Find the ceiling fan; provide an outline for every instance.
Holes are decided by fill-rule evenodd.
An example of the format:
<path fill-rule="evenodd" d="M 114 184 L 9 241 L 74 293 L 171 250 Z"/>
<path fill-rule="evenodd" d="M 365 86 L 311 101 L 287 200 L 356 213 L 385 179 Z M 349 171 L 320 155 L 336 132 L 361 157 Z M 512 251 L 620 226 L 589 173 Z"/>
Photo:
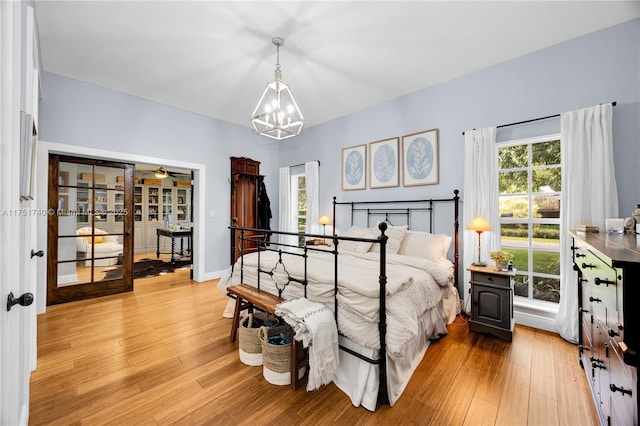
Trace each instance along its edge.
<path fill-rule="evenodd" d="M 191 173 L 173 172 L 168 170 L 162 166 L 154 170 L 140 170 L 141 174 L 151 175 L 152 173 L 156 178 L 163 179 L 168 177 L 184 179 L 191 179 Z"/>

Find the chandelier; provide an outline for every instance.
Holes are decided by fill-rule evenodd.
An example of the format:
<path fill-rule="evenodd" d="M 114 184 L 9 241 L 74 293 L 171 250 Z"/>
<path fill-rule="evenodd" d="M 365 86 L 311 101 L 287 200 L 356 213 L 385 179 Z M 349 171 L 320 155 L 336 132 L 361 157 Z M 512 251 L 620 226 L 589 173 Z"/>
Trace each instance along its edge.
<path fill-rule="evenodd" d="M 277 58 L 274 81 L 268 83 L 258 103 L 251 116 L 251 121 L 257 133 L 269 137 L 280 140 L 299 135 L 304 123 L 304 119 L 287 84 L 282 81 L 282 75 L 279 62 L 279 48 L 284 44 L 284 40 L 279 37 L 274 37 L 271 42 L 276 46 Z"/>

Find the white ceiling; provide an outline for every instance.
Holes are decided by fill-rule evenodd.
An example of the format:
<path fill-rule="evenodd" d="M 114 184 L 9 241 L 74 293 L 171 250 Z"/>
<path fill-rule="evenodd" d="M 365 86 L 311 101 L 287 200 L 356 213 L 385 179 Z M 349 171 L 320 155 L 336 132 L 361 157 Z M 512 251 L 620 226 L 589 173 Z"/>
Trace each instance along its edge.
<path fill-rule="evenodd" d="M 373 1 L 60 1 L 36 0 L 36 9 L 44 70 L 241 125 L 250 127 L 249 118 L 267 82 L 273 79 L 277 53 L 271 39 L 275 36 L 284 37 L 285 45 L 279 50 L 284 82 L 288 83 L 305 117 L 307 126 L 312 126 L 582 35 L 640 16 L 640 1 Z"/>

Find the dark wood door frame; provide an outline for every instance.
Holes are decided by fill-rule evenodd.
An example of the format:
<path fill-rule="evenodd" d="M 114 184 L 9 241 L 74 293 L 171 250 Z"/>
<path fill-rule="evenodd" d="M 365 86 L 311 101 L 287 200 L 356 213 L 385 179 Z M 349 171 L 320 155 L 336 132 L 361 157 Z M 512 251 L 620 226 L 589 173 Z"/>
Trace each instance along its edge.
<path fill-rule="evenodd" d="M 48 211 L 55 214 L 48 214 L 47 253 L 47 305 L 57 304 L 115 294 L 133 290 L 133 225 L 133 195 L 135 168 L 133 164 L 61 155 L 49 154 L 48 189 Z M 58 189 L 60 162 L 68 162 L 94 166 L 100 166 L 123 169 L 124 210 L 123 225 L 122 233 L 114 233 L 123 244 L 122 265 L 122 274 L 121 278 L 112 279 L 99 281 L 100 285 L 93 283 L 93 271 L 91 282 L 59 287 L 57 274 L 59 258 L 58 253 L 59 220 Z M 95 227 L 93 215 L 90 224 Z"/>

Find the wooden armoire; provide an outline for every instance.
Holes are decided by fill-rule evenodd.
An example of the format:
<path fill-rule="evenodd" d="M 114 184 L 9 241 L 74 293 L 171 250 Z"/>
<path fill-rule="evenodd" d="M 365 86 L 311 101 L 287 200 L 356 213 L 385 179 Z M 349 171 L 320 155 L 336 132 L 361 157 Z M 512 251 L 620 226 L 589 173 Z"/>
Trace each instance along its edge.
<path fill-rule="evenodd" d="M 243 228 L 258 228 L 258 194 L 259 186 L 263 178 L 260 174 L 260 162 L 244 157 L 231 157 L 231 194 L 230 225 L 234 224 L 232 219 L 237 218 L 237 226 Z M 232 247 L 231 256 L 232 264 L 241 254 L 241 234 L 236 232 L 235 253 Z M 257 244 L 252 243 L 245 240 L 244 245 L 245 252 L 249 251 L 256 248 Z M 250 237 L 252 233 L 245 232 L 244 237 Z"/>

